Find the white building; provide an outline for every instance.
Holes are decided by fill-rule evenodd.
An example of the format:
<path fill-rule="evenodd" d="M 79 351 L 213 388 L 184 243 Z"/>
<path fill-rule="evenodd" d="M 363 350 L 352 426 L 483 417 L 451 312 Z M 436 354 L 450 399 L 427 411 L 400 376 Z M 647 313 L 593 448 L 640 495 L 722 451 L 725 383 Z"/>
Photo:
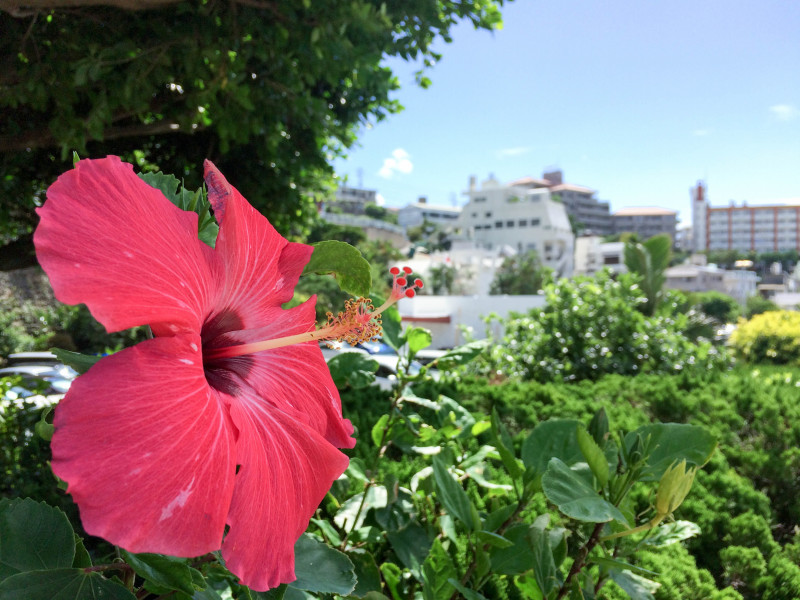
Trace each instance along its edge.
<path fill-rule="evenodd" d="M 409 299 L 400 299 L 397 306 L 404 323 L 429 329 L 432 334 L 432 348 L 438 349 L 455 347 L 469 341 L 461 328 L 466 328 L 473 339 L 485 339 L 487 326 L 483 318 L 494 312 L 501 317 L 507 317 L 512 312 L 524 313 L 532 309 L 544 307 L 546 300 L 543 295 L 490 296 L 486 295 L 462 296 L 426 296 L 422 295 Z M 502 327 L 495 321 L 490 327 L 491 335 L 497 339 L 502 335 Z"/>
<path fill-rule="evenodd" d="M 576 239 L 575 246 L 575 259 L 574 274 L 592 276 L 606 267 L 616 273 L 623 273 L 628 271 L 624 263 L 624 242 L 602 242 L 603 237 L 595 236 L 581 236 Z"/>
<path fill-rule="evenodd" d="M 690 189 L 692 205 L 694 251 L 710 250 L 724 250 L 753 251 L 757 253 L 800 250 L 800 199 L 789 200 L 784 204 L 761 205 L 749 206 L 745 202 L 738 206 L 733 202 L 724 207 L 711 207 L 707 198 L 707 189 L 703 181 L 699 181 L 696 186 Z"/>
<path fill-rule="evenodd" d="M 758 276 L 755 272 L 747 270 L 728 270 L 720 269 L 715 265 L 699 265 L 687 263 L 668 268 L 665 272 L 666 281 L 665 286 L 669 288 L 690 292 L 717 291 L 724 293 L 734 298 L 739 304 L 744 305 L 749 297 L 757 294 Z"/>
<path fill-rule="evenodd" d="M 553 199 L 549 188 L 539 188 L 523 183 L 502 184 L 492 177 L 486 181 L 478 188 L 473 177 L 467 192 L 468 202 L 462 209 L 458 225 L 466 238 L 488 249 L 509 246 L 520 252 L 536 250 L 544 266 L 554 269 L 557 276 L 570 277 L 573 270 L 574 237 L 564 204 Z"/>
<path fill-rule="evenodd" d="M 612 214 L 612 221 L 614 233 L 618 234 L 627 233 L 636 233 L 642 240 L 646 240 L 656 235 L 663 234 L 668 234 L 674 242 L 677 230 L 677 211 L 658 207 L 643 206 L 645 207 L 627 207 L 619 210 Z"/>
<path fill-rule="evenodd" d="M 449 225 L 454 225 L 457 221 L 462 209 L 458 207 L 428 204 L 426 198 L 420 198 L 417 203 L 409 204 L 398 210 L 398 225 L 407 230 L 410 227 L 422 225 L 425 221 L 444 226 Z"/>

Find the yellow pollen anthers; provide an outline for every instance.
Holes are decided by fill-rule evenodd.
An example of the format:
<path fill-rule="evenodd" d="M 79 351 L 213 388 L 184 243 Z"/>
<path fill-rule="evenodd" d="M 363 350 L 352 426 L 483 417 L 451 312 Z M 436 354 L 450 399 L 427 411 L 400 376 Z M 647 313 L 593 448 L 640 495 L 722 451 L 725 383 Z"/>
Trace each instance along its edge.
<path fill-rule="evenodd" d="M 421 278 L 408 281 L 413 269 L 404 266 L 402 270 L 394 266 L 390 271 L 393 277 L 392 291 L 386 301 L 376 310 L 369 298 L 362 297 L 346 301 L 345 310 L 334 316 L 332 312 L 327 313 L 327 326 L 315 330 L 279 338 L 248 343 L 232 346 L 203 349 L 203 362 L 235 357 L 308 342 L 320 342 L 343 341 L 353 345 L 377 339 L 382 335 L 381 313 L 402 298 L 414 298 L 417 289 L 424 287 Z"/>
<path fill-rule="evenodd" d="M 353 345 L 378 339 L 382 333 L 382 323 L 380 313 L 375 312 L 370 298 L 360 297 L 361 298 L 347 300 L 343 311 L 334 316 L 331 312 L 327 312 L 327 326 L 322 329 L 331 331 L 328 346 L 333 347 L 330 341 L 337 340 Z"/>

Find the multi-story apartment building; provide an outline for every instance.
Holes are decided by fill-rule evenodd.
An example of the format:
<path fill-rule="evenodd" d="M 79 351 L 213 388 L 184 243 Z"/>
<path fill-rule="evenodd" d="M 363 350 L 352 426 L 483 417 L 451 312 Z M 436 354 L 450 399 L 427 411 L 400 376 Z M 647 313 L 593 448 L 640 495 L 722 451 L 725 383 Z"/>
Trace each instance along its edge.
<path fill-rule="evenodd" d="M 655 235 L 664 233 L 669 234 L 674 241 L 676 237 L 677 221 L 677 211 L 656 207 L 629 207 L 616 211 L 612 216 L 613 229 L 615 234 L 628 233 L 636 233 L 643 241 Z"/>
<path fill-rule="evenodd" d="M 564 204 L 553 199 L 550 188 L 535 186 L 521 180 L 505 185 L 491 177 L 478 188 L 474 177 L 470 177 L 469 189 L 465 193 L 470 200 L 462 209 L 459 225 L 464 236 L 477 244 L 490 249 L 508 245 L 519 253 L 535 249 L 545 266 L 552 268 L 558 276 L 567 277 L 571 276 L 573 269 L 574 237 Z"/>
<path fill-rule="evenodd" d="M 572 220 L 577 230 L 586 235 L 596 235 L 605 236 L 613 233 L 610 211 L 608 202 L 599 201 L 595 196 L 596 192 L 586 187 L 563 182 L 563 172 L 559 170 L 544 173 L 541 179 L 527 177 L 516 180 L 510 185 L 515 185 L 533 188 L 548 188 L 554 198 L 564 203 L 567 213 Z"/>
<path fill-rule="evenodd" d="M 454 225 L 458 219 L 462 209 L 458 207 L 428 204 L 426 197 L 420 197 L 417 203 L 409 204 L 398 210 L 398 225 L 406 229 L 420 225 L 425 221 L 443 226 Z"/>
<path fill-rule="evenodd" d="M 707 188 L 701 180 L 690 191 L 692 206 L 694 251 L 732 250 L 762 252 L 794 250 L 800 251 L 800 199 L 787 204 L 757 205 L 748 206 L 745 202 L 738 206 L 732 202 L 727 207 L 711 207 L 707 198 Z"/>
<path fill-rule="evenodd" d="M 343 186 L 337 189 L 336 194 L 335 206 L 341 209 L 342 212 L 353 214 L 364 214 L 366 205 L 372 203 L 376 203 L 377 191 L 373 190 Z"/>

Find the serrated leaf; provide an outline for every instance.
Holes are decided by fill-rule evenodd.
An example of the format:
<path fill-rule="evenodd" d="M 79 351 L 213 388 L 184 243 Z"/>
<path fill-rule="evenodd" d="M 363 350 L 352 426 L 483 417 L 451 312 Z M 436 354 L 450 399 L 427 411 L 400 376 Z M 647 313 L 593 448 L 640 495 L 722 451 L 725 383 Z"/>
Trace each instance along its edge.
<path fill-rule="evenodd" d="M 57 357 L 59 361 L 72 368 L 80 374 L 83 374 L 104 357 L 87 355 L 58 348 L 52 348 L 50 351 Z"/>
<path fill-rule="evenodd" d="M 123 560 L 131 566 L 137 574 L 163 588 L 181 591 L 191 596 L 195 590 L 191 572 L 184 559 L 175 558 L 158 554 L 145 553 L 137 554 L 130 553 L 124 550 L 120 550 Z"/>
<path fill-rule="evenodd" d="M 412 523 L 400 531 L 388 531 L 387 537 L 394 551 L 402 563 L 409 569 L 416 579 L 421 580 L 422 576 L 421 568 L 425 559 L 428 554 L 431 542 L 425 530 L 418 523 Z"/>
<path fill-rule="evenodd" d="M 341 352 L 335 356 L 327 363 L 336 388 L 342 390 L 347 388 L 360 389 L 367 387 L 375 382 L 375 374 L 379 367 L 378 362 L 361 352 Z"/>
<path fill-rule="evenodd" d="M 583 479 L 558 458 L 552 458 L 542 480 L 542 487 L 546 497 L 564 514 L 571 518 L 586 522 L 599 523 L 615 520 L 628 525 L 627 521 L 621 511 L 615 506 L 603 498 Z"/>
<path fill-rule="evenodd" d="M 515 575 L 523 573 L 534 567 L 534 556 L 531 548 L 529 535 L 530 526 L 525 523 L 508 528 L 503 535 L 513 545 L 505 548 L 492 548 L 490 553 L 492 570 L 499 574 L 506 575 Z"/>
<path fill-rule="evenodd" d="M 75 533 L 75 554 L 72 565 L 73 568 L 86 568 L 92 566 L 91 558 L 83 543 L 82 539 Z"/>
<path fill-rule="evenodd" d="M 371 288 L 371 274 L 370 265 L 356 248 L 344 242 L 333 240 L 328 240 L 313 244 L 314 251 L 302 273 L 330 274 L 334 276 L 341 289 L 345 292 L 354 296 L 368 296 Z"/>
<path fill-rule="evenodd" d="M 35 570 L 17 574 L 6 579 L 0 583 L 0 598 L 8 600 L 136 600 L 135 596 L 123 586 L 96 573 L 86 573 L 83 569 L 61 568 L 48 570 Z"/>
<path fill-rule="evenodd" d="M 26 571 L 72 567 L 75 554 L 75 534 L 65 514 L 58 509 L 27 498 L 21 499 L 4 500 L 0 504 L 0 581 Z"/>
<path fill-rule="evenodd" d="M 381 592 L 381 579 L 380 572 L 373 556 L 368 552 L 362 549 L 348 550 L 347 554 L 354 566 L 355 573 L 357 580 L 356 586 L 351 595 L 359 598 L 363 598 L 371 592 Z"/>
<path fill-rule="evenodd" d="M 693 522 L 680 520 L 662 525 L 654 530 L 653 534 L 645 538 L 641 543 L 657 547 L 667 546 L 680 541 L 694 537 L 700 534 L 702 529 Z"/>
<path fill-rule="evenodd" d="M 306 534 L 302 534 L 295 545 L 295 574 L 297 578 L 289 587 L 311 592 L 346 595 L 350 594 L 356 586 L 356 578 L 353 564 L 345 554 L 334 549 Z"/>

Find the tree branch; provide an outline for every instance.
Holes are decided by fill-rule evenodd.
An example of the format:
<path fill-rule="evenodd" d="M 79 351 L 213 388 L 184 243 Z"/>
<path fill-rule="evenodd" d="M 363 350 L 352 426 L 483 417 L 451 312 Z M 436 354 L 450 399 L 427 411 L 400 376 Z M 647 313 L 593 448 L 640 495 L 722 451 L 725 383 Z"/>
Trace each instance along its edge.
<path fill-rule="evenodd" d="M 48 129 L 42 129 L 15 136 L 0 136 L 0 153 L 15 152 L 31 149 L 54 147 L 61 145 Z M 111 127 L 104 130 L 101 141 L 105 141 L 124 138 L 181 132 L 180 127 L 177 123 L 160 121 L 155 123 L 115 127 Z"/>
<path fill-rule="evenodd" d="M 0 10 L 9 13 L 12 17 L 23 18 L 31 16 L 39 12 L 62 8 L 74 8 L 100 6 L 105 6 L 134 11 L 155 9 L 181 1 L 179 0 L 21 0 L 0 0 Z"/>

